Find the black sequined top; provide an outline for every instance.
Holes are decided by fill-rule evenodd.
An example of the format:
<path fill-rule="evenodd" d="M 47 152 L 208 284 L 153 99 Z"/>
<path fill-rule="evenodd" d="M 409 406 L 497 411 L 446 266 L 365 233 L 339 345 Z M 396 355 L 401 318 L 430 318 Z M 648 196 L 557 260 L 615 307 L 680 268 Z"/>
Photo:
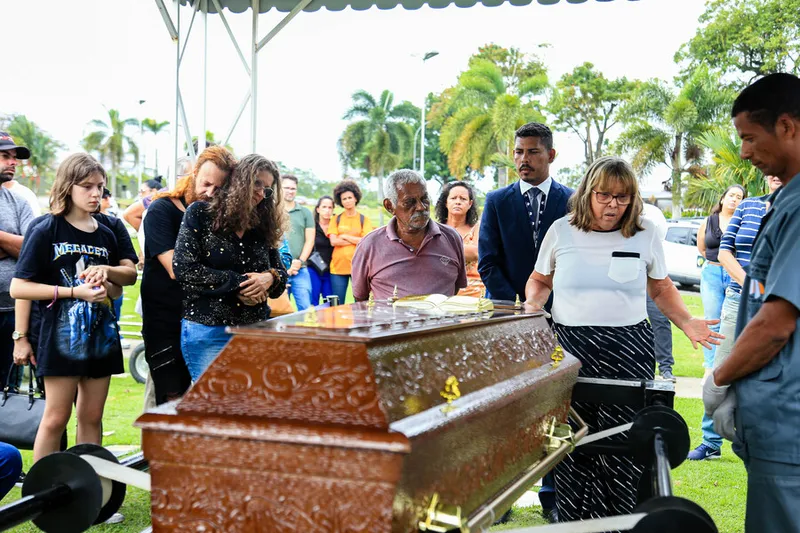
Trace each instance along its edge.
<path fill-rule="evenodd" d="M 234 326 L 250 324 L 265 320 L 269 317 L 270 309 L 266 303 L 253 306 L 244 305 L 237 297 L 240 284 L 248 278 L 244 274 L 251 272 L 264 272 L 272 268 L 279 272 L 281 278 L 275 281 L 269 291 L 269 297 L 278 298 L 286 288 L 287 272 L 280 259 L 278 250 L 269 246 L 263 236 L 254 230 L 247 231 L 241 239 L 236 235 L 212 232 L 212 216 L 207 202 L 195 202 L 189 206 L 183 218 L 175 247 L 173 262 L 174 273 L 183 290 L 183 317 L 188 320 L 210 326 Z"/>

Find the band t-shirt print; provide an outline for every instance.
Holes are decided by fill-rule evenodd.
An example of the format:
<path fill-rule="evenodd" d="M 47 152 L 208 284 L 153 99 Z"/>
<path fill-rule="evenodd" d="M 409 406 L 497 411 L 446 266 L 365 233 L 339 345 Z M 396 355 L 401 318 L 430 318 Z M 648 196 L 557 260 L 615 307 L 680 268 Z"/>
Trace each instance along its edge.
<path fill-rule="evenodd" d="M 37 353 L 38 375 L 103 377 L 123 371 L 122 356 L 118 327 L 111 299 L 92 304 L 82 300 L 66 298 L 57 300 L 49 307 L 50 301 L 37 302 L 42 316 Z M 50 285 L 73 287 L 81 285 L 80 274 L 90 266 L 105 265 L 117 266 L 119 262 L 117 241 L 112 231 L 100 223 L 94 232 L 84 232 L 74 227 L 63 218 L 47 215 L 48 219 L 32 227 L 26 235 L 17 268 L 16 277 Z"/>

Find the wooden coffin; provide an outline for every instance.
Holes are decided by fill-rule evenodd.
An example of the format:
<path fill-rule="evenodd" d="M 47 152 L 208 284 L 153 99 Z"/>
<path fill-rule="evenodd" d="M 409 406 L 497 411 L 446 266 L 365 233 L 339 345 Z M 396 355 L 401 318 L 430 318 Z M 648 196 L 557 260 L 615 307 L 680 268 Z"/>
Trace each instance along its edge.
<path fill-rule="evenodd" d="M 545 433 L 553 418 L 565 422 L 580 363 L 568 354 L 560 364 L 552 361 L 556 341 L 542 314 L 528 315 L 510 310 L 438 317 L 378 301 L 298 313 L 235 331 L 234 337 L 183 399 L 141 416 L 136 424 L 143 429 L 143 447 L 152 475 L 152 523 L 154 532 L 193 531 L 235 533 L 295 531 L 310 532 L 417 532 L 434 494 L 467 517 L 520 476 L 527 467 L 545 456 Z"/>

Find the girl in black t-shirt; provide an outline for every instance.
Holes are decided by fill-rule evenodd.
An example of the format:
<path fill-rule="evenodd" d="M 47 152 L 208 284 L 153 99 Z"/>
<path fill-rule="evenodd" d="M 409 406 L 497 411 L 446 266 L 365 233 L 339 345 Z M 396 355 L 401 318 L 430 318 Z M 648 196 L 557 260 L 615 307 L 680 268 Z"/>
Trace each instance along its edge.
<path fill-rule="evenodd" d="M 77 442 L 100 444 L 102 415 L 112 373 L 123 372 L 122 355 L 117 320 L 112 307 L 112 299 L 121 295 L 121 285 L 134 285 L 137 273 L 130 259 L 120 260 L 119 248 L 113 232 L 91 217 L 98 207 L 106 180 L 104 168 L 88 154 L 75 154 L 68 157 L 58 168 L 50 200 L 51 214 L 26 233 L 11 290 L 12 298 L 39 301 L 41 316 L 36 353 L 37 375 L 43 377 L 48 400 L 34 446 L 34 460 L 58 450 L 61 437 L 68 423 L 76 393 L 78 416 Z"/>

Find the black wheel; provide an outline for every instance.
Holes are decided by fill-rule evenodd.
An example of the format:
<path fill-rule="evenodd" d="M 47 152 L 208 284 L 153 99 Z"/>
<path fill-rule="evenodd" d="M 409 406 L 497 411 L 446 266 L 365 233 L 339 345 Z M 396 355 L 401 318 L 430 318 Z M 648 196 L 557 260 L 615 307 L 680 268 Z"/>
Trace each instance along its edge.
<path fill-rule="evenodd" d="M 129 371 L 132 377 L 138 382 L 144 384 L 149 373 L 149 367 L 145 357 L 145 344 L 142 342 L 137 345 L 132 351 L 129 357 Z"/>

